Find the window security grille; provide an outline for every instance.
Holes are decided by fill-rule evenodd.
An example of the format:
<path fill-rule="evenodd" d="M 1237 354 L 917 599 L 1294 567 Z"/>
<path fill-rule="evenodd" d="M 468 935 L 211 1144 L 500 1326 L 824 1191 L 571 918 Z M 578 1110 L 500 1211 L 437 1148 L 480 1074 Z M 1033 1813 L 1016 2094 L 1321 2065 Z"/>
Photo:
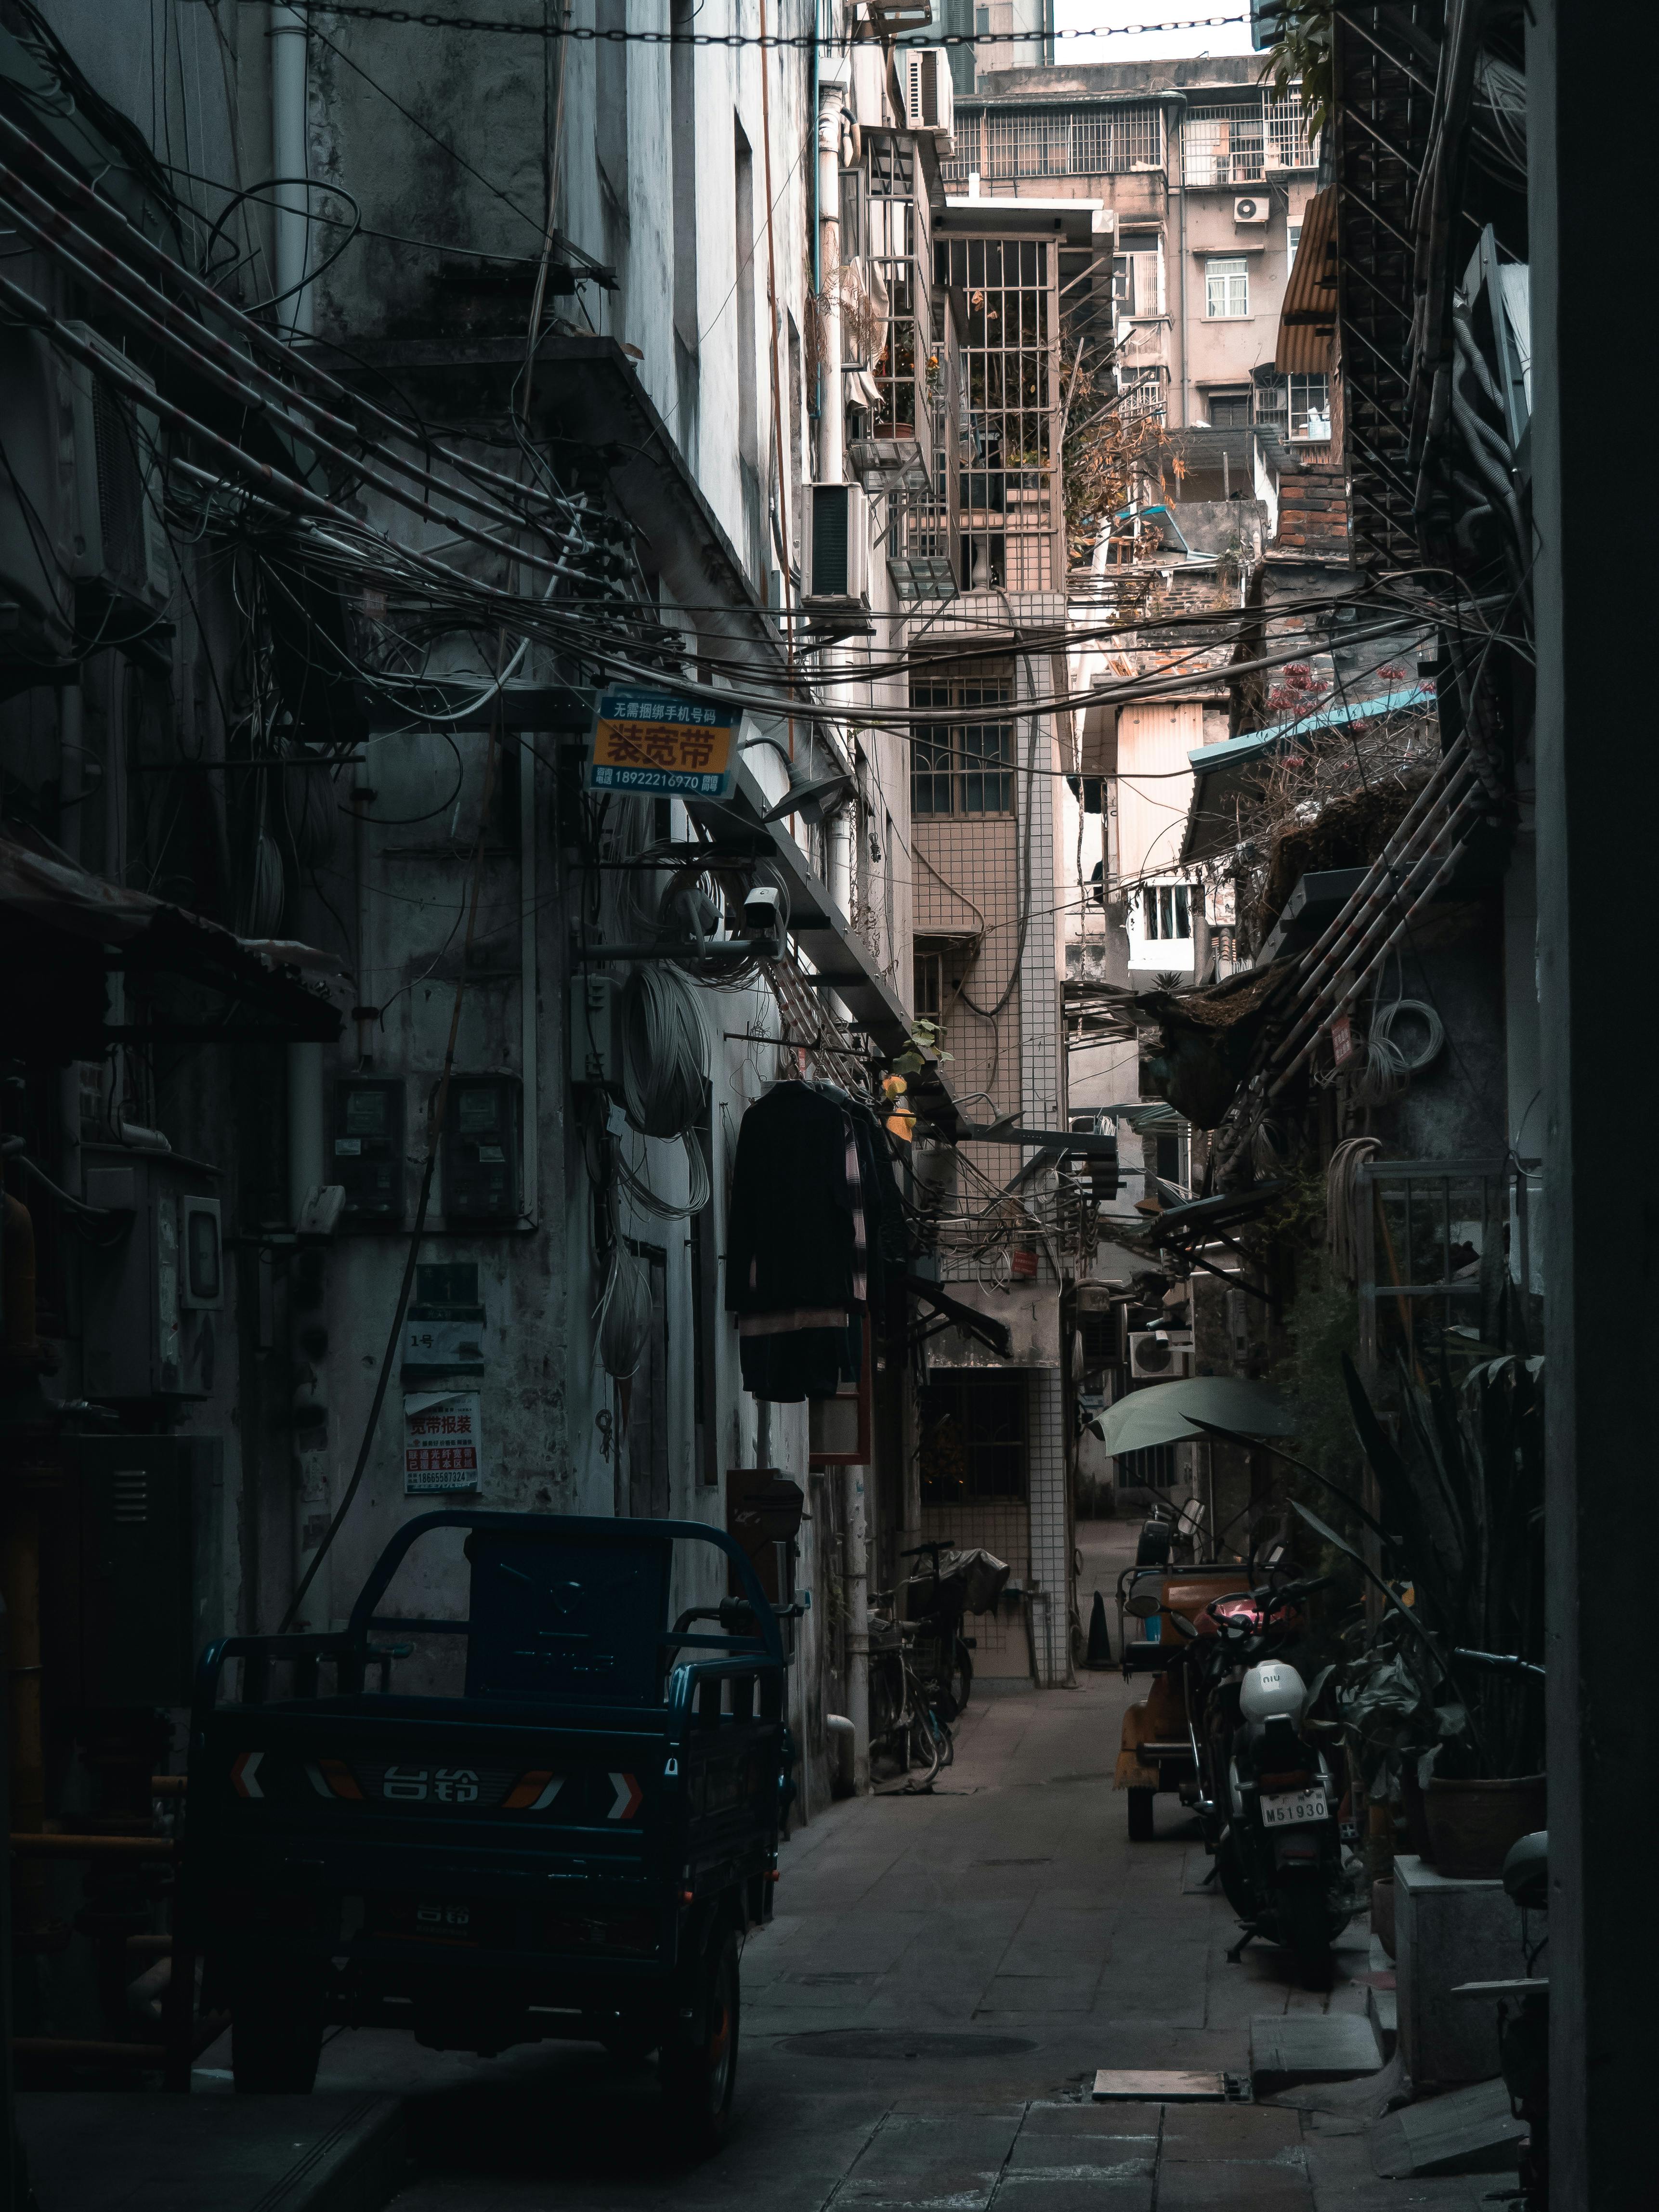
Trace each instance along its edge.
<path fill-rule="evenodd" d="M 1164 149 L 1162 112 L 1155 107 L 1109 112 L 1062 109 L 1023 112 L 957 113 L 955 120 L 956 154 L 940 166 L 946 183 L 961 183 L 975 172 L 988 180 L 1072 174 L 1119 174 L 1164 165 Z"/>
<path fill-rule="evenodd" d="M 1261 182 L 1271 171 L 1313 168 L 1315 161 L 1299 91 L 1292 89 L 1279 98 L 1266 93 L 1222 106 L 1199 106 L 1188 110 L 1182 128 L 1183 180 L 1189 186 L 1228 186 Z"/>
<path fill-rule="evenodd" d="M 940 241 L 937 280 L 964 297 L 968 317 L 957 357 L 969 428 L 960 472 L 960 520 L 963 588 L 1025 592 L 1052 589 L 1060 561 L 1056 346 L 1059 317 L 1054 255 L 1043 242 L 988 238 Z"/>
<path fill-rule="evenodd" d="M 1144 936 L 1150 940 L 1187 940 L 1191 937 L 1191 896 L 1188 885 L 1147 885 L 1143 891 L 1142 921 Z"/>
<path fill-rule="evenodd" d="M 1295 442 L 1327 442 L 1331 437 L 1329 379 L 1321 374 L 1297 374 L 1285 377 L 1258 376 L 1255 397 L 1256 422 Z"/>

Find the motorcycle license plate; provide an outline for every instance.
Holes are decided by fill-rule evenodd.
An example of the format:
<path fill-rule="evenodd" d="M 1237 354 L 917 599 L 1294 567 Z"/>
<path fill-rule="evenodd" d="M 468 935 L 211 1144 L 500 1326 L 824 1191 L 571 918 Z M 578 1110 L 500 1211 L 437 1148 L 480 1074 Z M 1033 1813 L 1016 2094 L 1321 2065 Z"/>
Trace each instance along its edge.
<path fill-rule="evenodd" d="M 1328 1817 L 1328 1800 L 1322 1787 L 1300 1790 L 1262 1795 L 1260 1802 L 1263 1826 L 1269 1828 L 1281 1828 L 1322 1821 Z"/>

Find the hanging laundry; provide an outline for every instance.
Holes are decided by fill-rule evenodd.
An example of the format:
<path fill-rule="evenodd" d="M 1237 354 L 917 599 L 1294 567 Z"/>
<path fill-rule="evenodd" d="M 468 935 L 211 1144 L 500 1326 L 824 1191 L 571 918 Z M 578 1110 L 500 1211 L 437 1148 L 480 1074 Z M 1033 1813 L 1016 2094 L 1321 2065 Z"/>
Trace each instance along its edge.
<path fill-rule="evenodd" d="M 861 1353 L 861 1313 L 869 1298 L 871 1258 L 858 1121 L 847 1095 L 797 1081 L 778 1085 L 747 1109 L 739 1130 L 727 1232 L 726 1304 L 738 1316 L 744 1385 L 754 1396 L 781 1403 L 835 1396 L 843 1373 L 857 1376 Z"/>

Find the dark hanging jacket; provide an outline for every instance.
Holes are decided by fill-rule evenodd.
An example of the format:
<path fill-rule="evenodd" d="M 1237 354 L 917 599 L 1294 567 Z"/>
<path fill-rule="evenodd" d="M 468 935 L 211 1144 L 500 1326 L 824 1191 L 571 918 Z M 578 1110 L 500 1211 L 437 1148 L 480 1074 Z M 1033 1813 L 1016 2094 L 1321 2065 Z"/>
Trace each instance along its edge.
<path fill-rule="evenodd" d="M 747 1108 L 739 1128 L 727 1227 L 726 1303 L 740 1316 L 849 1307 L 854 1300 L 854 1238 L 852 1199 L 845 1171 L 848 1126 L 842 1107 L 801 1082 L 784 1082 Z"/>

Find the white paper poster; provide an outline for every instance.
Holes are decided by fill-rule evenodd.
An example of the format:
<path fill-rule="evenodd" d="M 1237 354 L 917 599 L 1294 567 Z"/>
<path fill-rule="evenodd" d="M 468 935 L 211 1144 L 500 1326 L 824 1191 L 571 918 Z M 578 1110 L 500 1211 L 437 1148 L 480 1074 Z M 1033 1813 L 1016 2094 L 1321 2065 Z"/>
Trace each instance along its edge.
<path fill-rule="evenodd" d="M 476 1491 L 478 1487 L 482 1447 L 479 1394 L 475 1392 L 407 1393 L 404 1401 L 405 1496 L 434 1492 Z"/>

